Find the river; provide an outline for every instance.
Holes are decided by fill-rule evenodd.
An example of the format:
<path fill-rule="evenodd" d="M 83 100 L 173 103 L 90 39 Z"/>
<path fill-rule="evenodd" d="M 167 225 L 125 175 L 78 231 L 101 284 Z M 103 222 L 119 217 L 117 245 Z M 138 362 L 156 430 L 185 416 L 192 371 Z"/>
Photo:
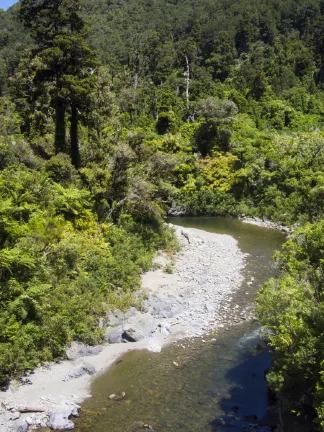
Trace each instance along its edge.
<path fill-rule="evenodd" d="M 118 360 L 108 371 L 93 383 L 91 392 L 93 396 L 83 403 L 80 417 L 75 423 L 75 430 L 79 432 L 126 432 L 140 429 L 144 423 L 157 432 L 189 432 L 210 431 L 217 432 L 270 431 L 268 427 L 256 425 L 254 420 L 263 418 L 268 402 L 268 393 L 263 371 L 270 366 L 270 355 L 260 339 L 258 323 L 254 320 L 247 322 L 243 322 L 222 329 L 207 337 L 180 341 L 163 349 L 161 353 L 152 353 L 148 351 L 131 351 Z M 245 306 L 253 303 L 258 287 L 276 272 L 271 260 L 272 253 L 281 247 L 284 237 L 280 232 L 246 224 L 238 220 L 221 218 L 182 218 L 170 218 L 171 223 L 218 233 L 229 234 L 237 240 L 242 251 L 248 254 L 245 270 L 245 280 L 240 289 L 233 297 L 232 308 L 236 305 Z M 126 397 L 119 401 L 108 400 L 110 394 L 120 394 L 126 392 Z"/>

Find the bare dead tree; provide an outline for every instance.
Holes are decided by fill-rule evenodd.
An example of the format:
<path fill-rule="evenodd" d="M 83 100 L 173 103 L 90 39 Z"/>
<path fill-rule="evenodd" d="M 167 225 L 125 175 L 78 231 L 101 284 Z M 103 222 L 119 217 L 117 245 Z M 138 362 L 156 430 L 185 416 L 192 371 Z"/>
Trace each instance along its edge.
<path fill-rule="evenodd" d="M 190 82 L 190 65 L 188 56 L 185 53 L 186 66 L 186 70 L 184 73 L 185 78 L 186 82 L 186 111 L 187 117 L 189 114 L 189 100 Z"/>

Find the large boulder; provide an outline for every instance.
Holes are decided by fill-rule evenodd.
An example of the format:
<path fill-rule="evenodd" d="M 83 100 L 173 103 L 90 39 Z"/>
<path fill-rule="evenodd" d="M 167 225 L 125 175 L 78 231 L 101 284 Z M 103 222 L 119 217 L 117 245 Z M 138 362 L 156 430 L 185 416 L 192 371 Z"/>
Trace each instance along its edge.
<path fill-rule="evenodd" d="M 74 429 L 74 423 L 70 419 L 73 415 L 74 417 L 78 416 L 78 411 L 80 407 L 76 405 L 64 406 L 58 406 L 52 410 L 50 414 L 49 427 L 55 430 L 70 430 Z"/>
<path fill-rule="evenodd" d="M 87 363 L 83 363 L 83 364 L 74 369 L 70 371 L 68 375 L 66 375 L 63 379 L 63 381 L 67 381 L 71 379 L 78 378 L 85 375 L 92 375 L 96 372 L 95 368 L 91 365 Z"/>
<path fill-rule="evenodd" d="M 102 350 L 102 346 L 90 346 L 80 342 L 72 342 L 69 347 L 68 346 L 66 350 L 67 358 L 70 360 L 75 360 L 81 357 L 95 355 L 99 354 Z"/>
<path fill-rule="evenodd" d="M 107 341 L 111 343 L 130 342 L 136 342 L 143 339 L 151 336 L 157 329 L 157 325 L 158 321 L 152 317 L 150 313 L 143 313 L 139 312 L 136 308 L 131 308 L 125 315 L 125 320 L 121 323 L 119 325 L 107 327 L 104 338 Z"/>
<path fill-rule="evenodd" d="M 106 331 L 105 332 L 104 338 L 107 342 L 112 343 L 121 343 L 122 341 L 122 333 L 124 332 L 123 327 L 124 326 L 120 325 L 116 327 L 107 327 Z"/>
<path fill-rule="evenodd" d="M 133 316 L 124 326 L 124 331 L 128 335 L 135 341 L 139 341 L 145 338 L 149 337 L 154 333 L 157 328 L 157 321 L 149 314 L 143 314 L 138 313 L 138 314 Z"/>

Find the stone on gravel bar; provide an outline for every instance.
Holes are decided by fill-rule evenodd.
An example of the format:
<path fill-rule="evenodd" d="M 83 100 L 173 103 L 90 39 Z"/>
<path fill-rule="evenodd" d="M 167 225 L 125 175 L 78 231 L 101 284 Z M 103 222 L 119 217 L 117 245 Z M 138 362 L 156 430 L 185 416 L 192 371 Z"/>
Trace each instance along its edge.
<path fill-rule="evenodd" d="M 85 343 L 77 342 L 72 342 L 68 348 L 66 350 L 67 358 L 70 360 L 75 360 L 81 357 L 89 356 L 98 354 L 102 351 L 102 347 L 100 346 L 90 346 L 83 344 Z"/>
<path fill-rule="evenodd" d="M 69 418 L 72 414 L 72 412 L 73 408 L 66 406 L 59 406 L 57 407 L 51 411 L 50 415 L 49 426 L 54 430 L 70 430 L 74 429 L 74 424 Z"/>
<path fill-rule="evenodd" d="M 10 428 L 11 431 L 14 432 L 27 432 L 28 428 L 28 424 L 23 419 L 19 419 L 16 421 L 14 421 Z"/>

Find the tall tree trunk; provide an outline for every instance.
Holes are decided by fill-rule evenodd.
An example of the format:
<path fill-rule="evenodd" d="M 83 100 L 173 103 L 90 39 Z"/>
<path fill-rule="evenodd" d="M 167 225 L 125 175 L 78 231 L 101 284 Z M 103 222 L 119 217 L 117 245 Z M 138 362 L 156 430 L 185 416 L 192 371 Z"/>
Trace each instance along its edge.
<path fill-rule="evenodd" d="M 137 93 L 138 82 L 140 66 L 140 58 L 138 54 L 137 53 L 135 60 L 135 66 L 134 85 L 134 96 L 133 100 L 135 108 L 135 112 L 138 117 L 140 114 L 138 108 L 138 103 L 137 105 L 138 100 Z"/>
<path fill-rule="evenodd" d="M 155 109 L 153 109 L 153 115 L 156 121 L 158 121 L 159 117 L 158 101 L 158 100 L 157 96 L 154 101 L 155 103 Z"/>
<path fill-rule="evenodd" d="M 135 67 L 134 84 L 134 89 L 136 90 L 138 86 L 138 79 L 140 68 L 140 57 L 137 53 L 135 60 Z"/>
<path fill-rule="evenodd" d="M 63 98 L 59 96 L 56 96 L 55 105 L 55 149 L 56 153 L 62 152 L 66 154 L 66 139 L 65 116 L 65 102 Z"/>
<path fill-rule="evenodd" d="M 71 160 L 73 165 L 77 168 L 79 168 L 80 164 L 80 158 L 78 142 L 78 111 L 76 106 L 73 102 L 71 108 L 71 127 L 70 131 L 71 145 L 70 149 L 71 155 Z"/>

